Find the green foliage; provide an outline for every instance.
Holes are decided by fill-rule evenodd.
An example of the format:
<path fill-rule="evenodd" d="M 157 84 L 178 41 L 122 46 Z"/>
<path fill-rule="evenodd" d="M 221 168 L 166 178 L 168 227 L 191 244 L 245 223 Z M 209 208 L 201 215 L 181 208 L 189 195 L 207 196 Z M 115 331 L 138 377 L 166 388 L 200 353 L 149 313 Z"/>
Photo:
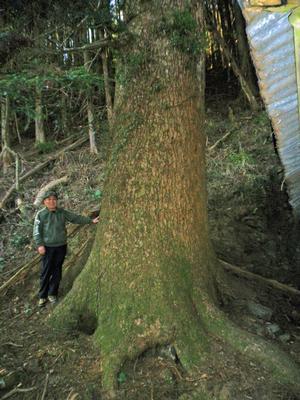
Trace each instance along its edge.
<path fill-rule="evenodd" d="M 23 312 L 28 316 L 32 314 L 33 312 L 33 310 L 30 304 L 29 303 L 25 303 L 24 306 Z"/>
<path fill-rule="evenodd" d="M 51 141 L 46 141 L 48 142 L 39 142 L 35 144 L 35 146 L 39 152 L 39 153 L 44 154 L 51 153 L 55 148 L 55 143 Z"/>
<path fill-rule="evenodd" d="M 268 183 L 268 176 L 272 170 L 276 166 L 278 161 L 274 152 L 270 136 L 270 122 L 265 112 L 256 114 L 242 113 L 238 108 L 239 120 L 221 115 L 212 117 L 212 114 L 208 114 L 206 124 L 206 133 L 210 143 L 208 147 L 216 142 L 223 137 L 225 133 L 230 132 L 230 135 L 223 140 L 212 150 L 207 152 L 207 170 L 209 198 L 209 207 L 222 209 L 223 204 L 231 198 L 232 203 L 238 207 L 242 204 L 251 206 L 255 202 L 264 204 L 266 196 L 266 190 Z"/>
<path fill-rule="evenodd" d="M 72 86 L 73 89 L 84 90 L 88 90 L 96 86 L 102 91 L 104 87 L 103 83 L 103 79 L 101 75 L 86 70 L 82 65 L 81 67 L 75 67 L 67 70 L 61 78 L 61 83 L 62 83 L 68 86 Z"/>
<path fill-rule="evenodd" d="M 251 155 L 246 152 L 245 150 L 241 149 L 237 152 L 234 152 L 229 155 L 229 161 L 232 163 L 233 167 L 238 169 L 243 168 L 247 165 L 249 165 L 254 164 L 254 160 L 251 156 Z"/>
<path fill-rule="evenodd" d="M 87 90 L 92 86 L 96 86 L 102 90 L 103 90 L 103 80 L 101 76 L 95 73 L 88 71 L 83 67 L 74 67 L 62 72 L 55 73 L 51 71 L 38 75 L 32 72 L 24 71 L 12 74 L 8 74 L 0 80 L 0 93 L 9 96 L 10 99 L 19 99 L 23 97 L 28 100 L 28 94 L 30 93 L 34 96 L 36 89 L 50 91 L 59 87 L 70 88 L 77 90 Z"/>
<path fill-rule="evenodd" d="M 48 112 L 47 118 L 52 113 L 52 120 L 57 119 L 57 115 L 61 114 L 59 107 L 61 98 L 59 97 L 62 91 L 67 96 L 71 97 L 80 93 L 86 94 L 92 91 L 97 92 L 97 96 L 103 93 L 104 89 L 103 80 L 102 76 L 89 71 L 86 71 L 84 67 L 71 68 L 65 71 L 44 71 L 41 75 L 34 73 L 37 71 L 24 71 L 16 73 L 3 75 L 2 79 L 0 79 L 0 98 L 8 96 L 11 104 L 11 108 L 17 113 L 19 119 L 24 118 L 28 123 L 36 118 L 36 111 L 35 102 L 37 90 L 41 92 L 43 103 L 48 105 L 42 110 Z M 48 144 L 40 149 L 41 153 L 46 153 L 52 150 Z"/>
<path fill-rule="evenodd" d="M 3 257 L 0 257 L 0 272 L 2 272 L 4 270 L 5 266 L 5 261 Z"/>
<path fill-rule="evenodd" d="M 150 89 L 151 93 L 155 94 L 160 92 L 161 91 L 165 88 L 165 85 L 158 79 L 157 81 L 153 82 L 153 83 Z"/>
<path fill-rule="evenodd" d="M 14 233 L 12 236 L 11 241 L 10 241 L 12 246 L 18 249 L 20 249 L 25 246 L 25 245 L 29 243 L 29 237 L 26 235 L 22 233 Z"/>
<path fill-rule="evenodd" d="M 163 18 L 159 27 L 160 31 L 165 33 L 169 38 L 170 42 L 172 46 L 180 51 L 193 57 L 198 57 L 205 45 L 205 39 L 204 34 L 200 32 L 197 22 L 193 17 L 188 8 L 182 11 L 177 9 L 172 11 L 168 16 Z"/>
<path fill-rule="evenodd" d="M 111 162 L 114 164 L 115 163 L 120 152 L 127 144 L 132 133 L 142 124 L 143 118 L 137 113 L 125 113 L 118 116 L 118 129 L 117 134 L 119 138 L 116 143 L 112 150 Z"/>
<path fill-rule="evenodd" d="M 126 58 L 121 54 L 121 62 L 116 74 L 116 79 L 120 84 L 124 86 L 133 79 L 136 78 L 141 68 L 146 65 L 150 62 L 149 54 L 147 54 L 147 51 L 135 51 L 130 54 L 126 54 Z"/>
<path fill-rule="evenodd" d="M 125 373 L 121 371 L 118 375 L 118 378 L 117 379 L 120 384 L 122 384 L 126 382 L 127 378 L 127 377 Z"/>
<path fill-rule="evenodd" d="M 93 200 L 101 200 L 103 195 L 103 192 L 99 189 L 90 188 L 86 188 L 85 191 L 86 194 Z"/>
<path fill-rule="evenodd" d="M 257 113 L 253 118 L 253 124 L 258 128 L 262 128 L 269 127 L 270 125 L 270 120 L 268 116 L 267 112 L 263 111 L 264 112 Z"/>
<path fill-rule="evenodd" d="M 102 198 L 103 194 L 101 190 L 97 189 L 93 194 L 93 198 L 96 200 L 100 200 Z"/>
<path fill-rule="evenodd" d="M 40 76 L 34 75 L 25 71 L 20 72 L 12 74 L 7 74 L 4 78 L 0 80 L 0 92 L 7 96 L 11 99 L 18 99 L 23 96 L 28 97 L 28 92 L 33 90 L 34 92 L 38 88 L 40 89 L 45 88 L 47 80 L 53 79 L 51 75 L 47 76 L 48 75 Z"/>

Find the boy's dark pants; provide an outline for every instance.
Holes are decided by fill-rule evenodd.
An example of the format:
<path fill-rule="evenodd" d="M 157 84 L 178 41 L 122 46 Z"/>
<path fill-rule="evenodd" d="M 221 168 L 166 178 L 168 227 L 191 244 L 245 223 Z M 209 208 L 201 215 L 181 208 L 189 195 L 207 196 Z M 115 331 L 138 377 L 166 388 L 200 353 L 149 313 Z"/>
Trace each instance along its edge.
<path fill-rule="evenodd" d="M 39 298 L 46 298 L 50 295 L 57 296 L 60 282 L 62 275 L 62 266 L 66 255 L 67 245 L 56 247 L 49 247 L 45 246 L 46 252 L 42 259 L 40 278 L 40 285 Z"/>

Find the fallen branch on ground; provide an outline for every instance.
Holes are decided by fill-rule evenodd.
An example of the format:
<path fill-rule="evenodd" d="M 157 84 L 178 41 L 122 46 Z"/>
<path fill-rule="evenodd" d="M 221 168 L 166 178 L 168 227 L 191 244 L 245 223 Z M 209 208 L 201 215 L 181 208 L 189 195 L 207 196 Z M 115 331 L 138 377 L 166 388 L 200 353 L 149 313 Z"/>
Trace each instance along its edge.
<path fill-rule="evenodd" d="M 233 131 L 230 131 L 226 133 L 223 137 L 216 141 L 213 145 L 208 148 L 209 151 L 212 151 L 216 146 L 217 148 L 218 144 L 225 140 L 230 134 L 232 134 Z"/>
<path fill-rule="evenodd" d="M 67 143 L 72 142 L 72 143 L 78 140 L 79 138 L 78 134 L 74 134 L 74 135 L 66 137 L 66 138 L 59 141 L 54 141 L 56 148 L 59 148 Z M 26 158 L 28 159 L 33 157 L 40 153 L 40 150 L 36 147 L 30 151 L 26 153 Z"/>
<path fill-rule="evenodd" d="M 49 374 L 47 372 L 45 382 L 42 395 L 41 398 L 41 400 L 44 400 L 47 392 L 49 378 Z"/>
<path fill-rule="evenodd" d="M 20 177 L 19 178 L 19 183 L 21 183 L 42 169 L 46 166 L 52 161 L 53 161 L 63 154 L 67 151 L 72 150 L 78 147 L 90 139 L 87 137 L 83 137 L 59 151 L 41 163 L 37 165 L 25 174 Z M 10 188 L 5 194 L 0 203 L 0 208 L 4 208 L 8 200 L 9 199 L 16 188 L 16 184 L 13 184 Z"/>
<path fill-rule="evenodd" d="M 19 385 L 7 393 L 3 396 L 2 396 L 0 400 L 4 400 L 9 398 L 17 393 L 26 393 L 31 391 L 36 390 L 36 387 L 26 388 L 28 389 L 22 389 L 20 388 L 21 384 L 19 384 Z"/>
<path fill-rule="evenodd" d="M 4 343 L 0 343 L 0 346 L 4 346 L 8 345 L 14 347 L 22 348 L 23 346 L 23 345 L 12 343 L 14 342 L 6 342 Z"/>
<path fill-rule="evenodd" d="M 253 280 L 263 284 L 263 285 L 271 287 L 274 289 L 278 290 L 290 296 L 295 298 L 299 298 L 300 296 L 300 291 L 296 289 L 285 284 L 284 284 L 272 279 L 265 278 L 261 276 L 242 269 L 236 266 L 234 266 L 220 259 L 219 260 L 224 269 L 230 272 L 247 279 L 249 280 Z"/>
<path fill-rule="evenodd" d="M 75 389 L 72 389 L 67 398 L 67 400 L 74 400 L 78 398 L 79 396 L 80 395 L 73 390 Z"/>
<path fill-rule="evenodd" d="M 46 185 L 41 188 L 38 193 L 34 202 L 34 206 L 39 207 L 43 199 L 44 194 L 51 189 L 59 185 L 67 182 L 68 180 L 68 176 L 64 176 L 64 177 L 54 180 L 50 182 Z"/>
<path fill-rule="evenodd" d="M 0 294 L 6 289 L 16 282 L 25 275 L 21 274 L 25 272 L 26 272 L 31 268 L 39 264 L 40 260 L 40 255 L 36 255 L 31 261 L 27 263 L 18 270 L 16 274 L 15 274 L 10 278 L 1 286 L 0 287 Z M 68 239 L 74 237 L 80 229 L 85 229 L 90 226 L 88 225 L 77 225 L 68 233 L 67 237 Z"/>
<path fill-rule="evenodd" d="M 15 274 L 4 283 L 0 288 L 0 294 L 5 289 L 11 286 L 17 279 L 21 277 L 21 273 L 31 267 L 33 267 L 39 263 L 40 257 L 39 255 L 38 255 L 34 257 L 34 259 L 27 263 L 16 272 L 18 273 Z"/>
<path fill-rule="evenodd" d="M 74 254 L 73 255 L 72 259 L 64 265 L 64 271 L 65 271 L 73 264 L 74 258 L 77 259 L 79 259 L 85 249 L 91 238 L 90 235 L 87 240 L 84 242 L 82 246 L 80 246 L 79 250 Z"/>

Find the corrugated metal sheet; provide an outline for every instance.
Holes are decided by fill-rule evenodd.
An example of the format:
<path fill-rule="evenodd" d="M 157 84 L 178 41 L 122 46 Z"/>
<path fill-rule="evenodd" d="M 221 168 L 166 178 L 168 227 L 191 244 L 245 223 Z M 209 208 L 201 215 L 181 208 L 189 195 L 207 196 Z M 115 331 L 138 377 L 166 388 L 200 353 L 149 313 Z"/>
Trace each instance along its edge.
<path fill-rule="evenodd" d="M 278 150 L 285 172 L 285 179 L 288 189 L 290 203 L 296 214 L 300 215 L 300 131 L 297 82 L 294 37 L 294 31 L 288 19 L 290 11 L 282 12 L 270 11 L 258 7 L 250 8 L 248 0 L 238 0 L 242 9 L 247 25 L 247 34 L 263 100 L 271 120 L 276 137 Z"/>

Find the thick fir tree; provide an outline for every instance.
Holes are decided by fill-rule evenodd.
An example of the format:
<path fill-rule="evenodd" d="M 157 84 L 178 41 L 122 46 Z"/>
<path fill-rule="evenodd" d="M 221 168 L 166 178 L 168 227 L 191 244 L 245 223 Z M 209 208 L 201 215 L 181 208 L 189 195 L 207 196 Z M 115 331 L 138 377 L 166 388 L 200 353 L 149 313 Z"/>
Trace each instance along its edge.
<path fill-rule="evenodd" d="M 182 365 L 192 373 L 197 366 L 214 357 L 214 343 L 221 340 L 235 351 L 251 357 L 269 368 L 275 380 L 284 384 L 299 385 L 299 371 L 284 355 L 262 341 L 234 327 L 218 309 L 216 295 L 216 276 L 221 274 L 209 238 L 207 218 L 205 171 L 205 138 L 203 130 L 203 98 L 199 89 L 197 62 L 203 56 L 204 50 L 201 3 L 181 0 L 127 1 L 126 14 L 131 41 L 118 54 L 117 85 L 113 133 L 114 137 L 107 173 L 101 216 L 94 245 L 87 264 L 63 302 L 56 308 L 51 318 L 52 326 L 65 329 L 82 329 L 92 333 L 101 353 L 104 389 L 113 389 L 116 384 L 116 375 L 125 360 L 135 358 L 145 350 L 157 345 L 173 344 Z"/>

